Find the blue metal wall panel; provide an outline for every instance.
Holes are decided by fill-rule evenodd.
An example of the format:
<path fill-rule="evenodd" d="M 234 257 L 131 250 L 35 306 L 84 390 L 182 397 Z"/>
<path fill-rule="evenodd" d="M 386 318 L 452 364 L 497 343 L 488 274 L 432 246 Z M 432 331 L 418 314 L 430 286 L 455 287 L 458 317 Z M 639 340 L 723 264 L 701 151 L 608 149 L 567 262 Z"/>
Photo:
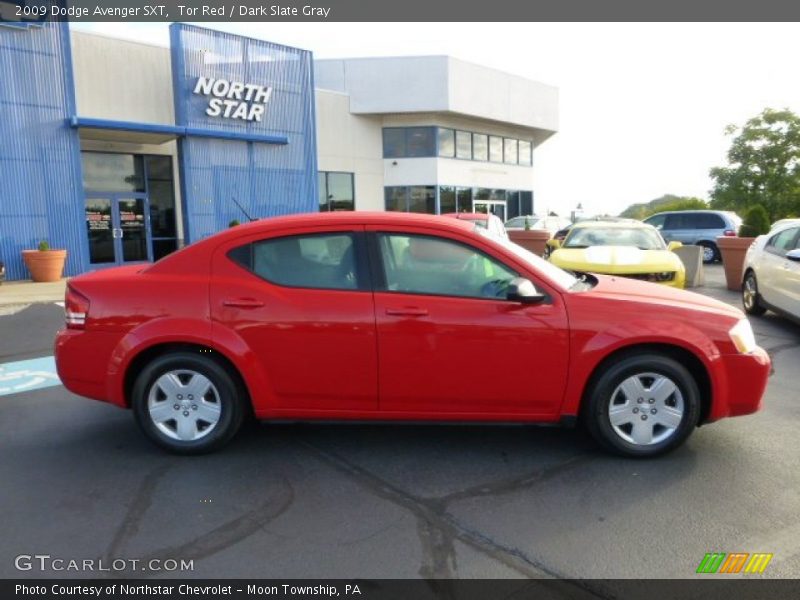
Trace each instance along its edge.
<path fill-rule="evenodd" d="M 286 136 L 288 145 L 188 137 L 180 140 L 181 185 L 184 207 L 184 234 L 187 241 L 194 241 L 227 227 L 232 219 L 245 220 L 237 202 L 254 218 L 318 210 L 316 148 L 314 113 L 313 64 L 311 52 L 183 24 L 172 24 L 171 30 L 172 66 L 177 126 L 256 135 Z M 272 93 L 261 122 L 229 119 L 206 115 L 209 97 L 192 93 L 200 76 L 272 87 Z"/>
<path fill-rule="evenodd" d="M 53 248 L 68 249 L 67 274 L 76 274 L 84 270 L 88 261 L 78 133 L 68 126 L 67 118 L 75 112 L 75 106 L 68 27 L 66 23 L 47 23 L 40 27 L 22 28 L 0 27 L 0 259 L 6 263 L 9 279 L 24 279 L 30 277 L 21 260 L 20 250 L 36 248 L 40 240 L 47 240 Z"/>

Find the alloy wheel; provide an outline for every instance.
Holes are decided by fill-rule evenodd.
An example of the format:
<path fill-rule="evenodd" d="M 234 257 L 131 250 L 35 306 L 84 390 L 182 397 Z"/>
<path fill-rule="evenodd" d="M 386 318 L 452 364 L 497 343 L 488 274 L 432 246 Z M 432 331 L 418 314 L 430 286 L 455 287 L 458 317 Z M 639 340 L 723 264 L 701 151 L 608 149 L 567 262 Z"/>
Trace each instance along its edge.
<path fill-rule="evenodd" d="M 147 406 L 150 418 L 159 431 L 171 439 L 181 441 L 194 441 L 203 438 L 213 431 L 219 422 L 221 414 L 221 399 L 217 389 L 208 377 L 196 371 L 188 369 L 168 371 L 157 378 L 150 388 L 148 395 Z"/>
<path fill-rule="evenodd" d="M 645 372 L 633 375 L 622 381 L 615 389 L 608 406 L 608 417 L 614 432 L 622 439 L 632 444 L 646 446 L 661 443 L 673 436 L 681 424 L 685 409 L 683 396 L 679 387 L 671 378 L 659 373 Z"/>

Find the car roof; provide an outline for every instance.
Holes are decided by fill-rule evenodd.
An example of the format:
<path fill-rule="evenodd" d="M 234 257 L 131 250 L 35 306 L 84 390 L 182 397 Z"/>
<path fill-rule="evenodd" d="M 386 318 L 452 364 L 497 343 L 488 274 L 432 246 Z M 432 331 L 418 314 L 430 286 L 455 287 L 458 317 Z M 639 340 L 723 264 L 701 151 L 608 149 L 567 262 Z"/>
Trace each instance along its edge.
<path fill-rule="evenodd" d="M 458 213 L 452 212 L 454 213 L 444 213 L 439 216 L 448 217 L 461 220 L 472 221 L 489 221 L 489 215 L 484 213 L 464 212 Z"/>
<path fill-rule="evenodd" d="M 582 221 L 574 224 L 572 229 L 581 228 L 629 228 L 656 229 L 651 225 L 634 220 L 620 221 L 597 221 L 591 220 L 589 221 Z"/>
<path fill-rule="evenodd" d="M 684 210 L 660 211 L 651 215 L 645 218 L 649 218 L 653 216 L 664 214 L 691 214 L 702 213 L 721 214 L 739 217 L 734 211 L 723 210 L 707 209 L 687 209 Z"/>

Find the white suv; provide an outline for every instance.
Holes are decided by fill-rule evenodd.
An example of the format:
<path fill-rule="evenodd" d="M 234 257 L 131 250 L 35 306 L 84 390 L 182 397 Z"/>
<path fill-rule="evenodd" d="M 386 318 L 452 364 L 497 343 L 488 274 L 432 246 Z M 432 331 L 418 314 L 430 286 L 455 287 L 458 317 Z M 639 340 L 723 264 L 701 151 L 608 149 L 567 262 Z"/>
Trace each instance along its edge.
<path fill-rule="evenodd" d="M 793 319 L 800 321 L 800 221 L 789 221 L 772 229 L 769 233 L 758 237 L 748 251 L 745 260 L 742 290 L 743 305 L 747 313 L 754 315 L 761 315 L 768 309 Z"/>

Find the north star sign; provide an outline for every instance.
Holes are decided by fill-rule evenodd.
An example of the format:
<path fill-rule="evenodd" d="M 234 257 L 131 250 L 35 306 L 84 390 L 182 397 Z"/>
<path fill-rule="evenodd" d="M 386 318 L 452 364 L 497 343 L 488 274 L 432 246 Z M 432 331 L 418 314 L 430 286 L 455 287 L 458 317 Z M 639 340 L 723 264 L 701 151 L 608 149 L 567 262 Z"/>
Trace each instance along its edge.
<path fill-rule="evenodd" d="M 208 105 L 205 111 L 208 116 L 260 122 L 272 94 L 272 87 L 213 78 L 199 77 L 192 93 L 208 97 Z"/>

